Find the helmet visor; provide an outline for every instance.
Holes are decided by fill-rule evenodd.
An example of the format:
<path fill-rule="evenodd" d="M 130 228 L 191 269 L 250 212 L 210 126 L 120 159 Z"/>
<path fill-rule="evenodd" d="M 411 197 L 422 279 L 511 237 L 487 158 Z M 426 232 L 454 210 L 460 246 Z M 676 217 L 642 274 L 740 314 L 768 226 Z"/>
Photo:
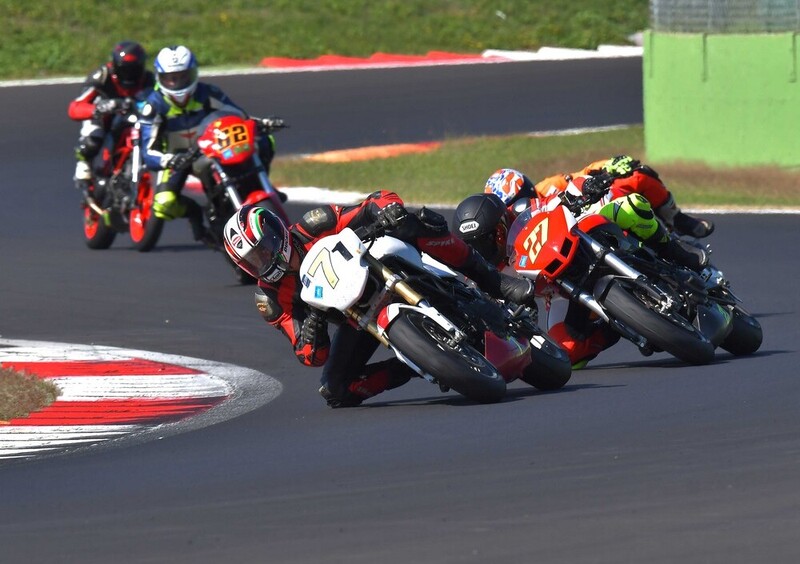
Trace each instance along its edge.
<path fill-rule="evenodd" d="M 158 79 L 160 84 L 166 89 L 178 91 L 187 88 L 197 80 L 198 73 L 197 68 L 190 68 L 180 71 L 164 73 L 159 73 Z"/>
<path fill-rule="evenodd" d="M 126 86 L 130 86 L 138 84 L 143 76 L 144 72 L 144 67 L 140 64 L 127 64 L 123 65 L 120 65 L 116 67 L 115 73 L 120 83 Z"/>
<path fill-rule="evenodd" d="M 282 234 L 264 233 L 258 244 L 249 250 L 246 254 L 242 256 L 242 260 L 248 263 L 252 268 L 251 274 L 267 282 L 276 282 L 282 278 L 288 268 L 291 257 L 291 247 L 289 243 L 289 237 L 283 237 Z"/>

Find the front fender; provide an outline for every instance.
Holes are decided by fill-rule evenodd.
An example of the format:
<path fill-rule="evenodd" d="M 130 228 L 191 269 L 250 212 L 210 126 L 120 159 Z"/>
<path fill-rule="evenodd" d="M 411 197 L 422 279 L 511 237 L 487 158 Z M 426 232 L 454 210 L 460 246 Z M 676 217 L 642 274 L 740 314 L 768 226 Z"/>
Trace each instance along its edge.
<path fill-rule="evenodd" d="M 403 309 L 408 309 L 415 310 L 419 312 L 433 320 L 446 331 L 460 333 L 457 327 L 441 314 L 433 307 L 423 305 L 414 306 L 403 303 L 392 303 L 384 307 L 379 314 L 376 321 L 379 334 L 383 337 L 393 321 Z"/>

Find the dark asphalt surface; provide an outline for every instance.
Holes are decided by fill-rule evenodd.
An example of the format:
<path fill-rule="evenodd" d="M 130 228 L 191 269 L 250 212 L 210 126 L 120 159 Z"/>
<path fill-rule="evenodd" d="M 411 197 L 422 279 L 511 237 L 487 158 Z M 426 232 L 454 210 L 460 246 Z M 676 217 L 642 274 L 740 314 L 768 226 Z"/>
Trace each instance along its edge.
<path fill-rule="evenodd" d="M 800 264 L 797 254 L 800 222 L 797 216 L 728 215 L 715 217 L 714 258 L 763 325 L 766 341 L 757 356 L 736 359 L 724 352 L 708 367 L 688 367 L 663 354 L 642 358 L 631 344 L 622 343 L 573 376 L 565 390 L 546 394 L 515 383 L 501 405 L 473 405 L 418 380 L 351 410 L 328 410 L 316 393 L 319 371 L 298 365 L 283 338 L 261 321 L 252 303 L 252 288 L 236 286 L 223 258 L 192 243 L 185 223 L 169 223 L 159 247 L 149 255 L 136 253 L 122 236 L 109 251 L 91 252 L 83 245 L 78 197 L 71 186 L 71 151 L 78 127 L 66 119 L 66 106 L 77 86 L 0 88 L 2 200 L 0 207 L 0 336 L 11 338 L 101 344 L 192 356 L 247 366 L 277 377 L 285 392 L 269 405 L 223 424 L 137 446 L 0 467 L 0 563 L 209 562 L 351 563 L 570 562 L 796 562 L 800 556 L 800 385 L 797 355 Z M 281 136 L 279 148 L 286 153 L 430 139 L 465 133 L 493 133 L 641 122 L 640 60 L 538 63 L 220 78 L 216 81 L 253 113 L 282 115 L 294 126 Z"/>

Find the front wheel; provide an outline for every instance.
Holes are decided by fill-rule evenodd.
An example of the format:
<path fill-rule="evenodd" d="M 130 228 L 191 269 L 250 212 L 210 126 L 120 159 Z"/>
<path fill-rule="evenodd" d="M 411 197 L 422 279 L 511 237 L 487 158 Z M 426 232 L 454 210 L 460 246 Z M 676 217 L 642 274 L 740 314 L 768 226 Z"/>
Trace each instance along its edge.
<path fill-rule="evenodd" d="M 737 356 L 749 355 L 754 353 L 760 348 L 763 338 L 763 333 L 760 323 L 749 313 L 739 306 L 734 306 L 732 313 L 732 329 L 720 346 L 725 350 Z"/>
<path fill-rule="evenodd" d="M 105 218 L 86 206 L 84 209 L 84 235 L 87 247 L 94 250 L 99 250 L 108 249 L 114 241 L 116 234 L 109 221 L 105 221 Z"/>
<path fill-rule="evenodd" d="M 714 348 L 712 343 L 690 323 L 682 317 L 671 312 L 662 312 L 658 309 L 661 305 L 645 289 L 634 285 L 623 285 L 617 280 L 610 282 L 604 297 L 601 302 L 614 317 L 641 335 L 655 346 L 690 364 L 702 365 L 711 362 L 714 357 Z"/>
<path fill-rule="evenodd" d="M 149 181 L 149 177 L 145 176 L 139 183 L 136 204 L 129 214 L 129 232 L 135 249 L 140 252 L 147 252 L 153 249 L 161 236 L 164 224 L 164 220 L 155 216 L 152 209 L 154 191 Z"/>
<path fill-rule="evenodd" d="M 471 400 L 481 403 L 492 403 L 500 401 L 506 393 L 506 383 L 495 367 L 473 347 L 465 343 L 452 344 L 450 335 L 432 319 L 415 310 L 402 310 L 389 327 L 388 331 L 391 344 L 413 363 L 432 376 L 442 385 L 450 388 Z"/>

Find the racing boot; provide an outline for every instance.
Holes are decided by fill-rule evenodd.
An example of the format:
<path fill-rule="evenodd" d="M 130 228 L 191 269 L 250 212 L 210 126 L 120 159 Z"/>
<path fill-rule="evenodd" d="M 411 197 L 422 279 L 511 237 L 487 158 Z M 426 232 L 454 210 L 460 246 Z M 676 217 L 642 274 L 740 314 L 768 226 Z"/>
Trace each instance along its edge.
<path fill-rule="evenodd" d="M 682 235 L 688 235 L 697 238 L 704 238 L 711 234 L 714 230 L 714 223 L 706 219 L 696 218 L 682 212 L 680 212 L 675 216 L 674 223 L 674 227 L 676 232 Z"/>
<path fill-rule="evenodd" d="M 218 250 L 219 246 L 213 234 L 204 224 L 202 210 L 199 204 L 190 198 L 182 196 L 180 197 L 186 208 L 185 216 L 189 221 L 194 240 L 201 243 L 212 250 Z"/>
<path fill-rule="evenodd" d="M 504 274 L 499 271 L 487 261 L 474 249 L 470 248 L 466 261 L 459 269 L 462 273 L 475 282 L 479 288 L 493 297 L 506 300 L 521 305 L 535 306 L 534 293 L 534 285 L 529 279 Z"/>
<path fill-rule="evenodd" d="M 658 230 L 651 237 L 643 242 L 649 246 L 662 258 L 673 261 L 694 271 L 701 272 L 708 263 L 709 259 L 708 253 L 703 249 L 692 245 L 679 239 L 672 239 L 660 224 Z"/>
<path fill-rule="evenodd" d="M 688 235 L 697 238 L 703 238 L 709 236 L 714 230 L 714 223 L 708 220 L 694 217 L 684 213 L 676 204 L 671 192 L 666 202 L 655 210 L 656 214 L 669 228 L 674 229 L 679 235 Z"/>
<path fill-rule="evenodd" d="M 324 384 L 320 387 L 319 392 L 330 407 L 334 408 L 359 406 L 365 400 L 388 390 L 396 388 L 405 384 L 416 374 L 413 370 L 396 358 L 386 360 L 368 365 L 365 370 L 365 374 L 356 379 L 349 384 L 344 394 L 338 397 Z"/>

